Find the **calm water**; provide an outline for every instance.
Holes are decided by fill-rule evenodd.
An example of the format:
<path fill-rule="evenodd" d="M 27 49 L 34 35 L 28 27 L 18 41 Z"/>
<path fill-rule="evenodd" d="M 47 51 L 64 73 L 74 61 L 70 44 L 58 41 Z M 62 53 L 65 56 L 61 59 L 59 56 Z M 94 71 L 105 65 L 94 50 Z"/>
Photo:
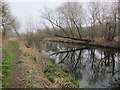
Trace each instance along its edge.
<path fill-rule="evenodd" d="M 117 50 L 107 49 L 96 48 L 83 46 L 71 45 L 59 43 L 53 43 L 48 42 L 50 43 L 44 43 L 42 47 L 43 47 L 43 49 L 42 53 L 50 55 L 55 58 L 57 64 L 58 63 L 59 63 L 66 67 L 68 72 L 73 74 L 78 81 L 81 86 L 86 86 L 90 88 L 94 88 L 111 87 L 120 87 L 120 51 Z"/>

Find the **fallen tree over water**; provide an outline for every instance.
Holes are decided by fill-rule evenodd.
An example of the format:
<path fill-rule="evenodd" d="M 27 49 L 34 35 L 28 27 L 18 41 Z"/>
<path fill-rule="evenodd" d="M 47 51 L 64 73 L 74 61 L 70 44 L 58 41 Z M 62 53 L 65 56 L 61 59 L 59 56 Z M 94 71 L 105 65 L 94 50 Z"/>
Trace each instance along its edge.
<path fill-rule="evenodd" d="M 53 35 L 57 37 L 70 39 L 75 40 L 88 42 L 91 42 L 92 40 L 85 39 L 81 39 L 68 37 L 57 35 Z"/>
<path fill-rule="evenodd" d="M 68 39 L 59 38 L 61 39 L 56 40 L 58 39 L 47 39 L 47 41 L 54 42 L 66 43 L 71 44 L 75 44 L 87 46 L 92 46 L 100 48 L 107 48 L 116 49 L 120 50 L 120 42 L 116 42 L 113 44 L 111 44 L 111 42 L 106 43 L 108 42 L 100 42 L 90 41 L 92 42 L 81 41 Z"/>

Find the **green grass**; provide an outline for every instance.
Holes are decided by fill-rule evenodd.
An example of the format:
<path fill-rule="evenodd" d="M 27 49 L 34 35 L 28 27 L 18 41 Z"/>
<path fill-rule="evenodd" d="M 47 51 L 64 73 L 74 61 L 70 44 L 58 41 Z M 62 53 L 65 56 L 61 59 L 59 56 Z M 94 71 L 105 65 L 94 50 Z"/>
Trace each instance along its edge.
<path fill-rule="evenodd" d="M 49 63 L 44 71 L 44 75 L 52 82 L 54 82 L 55 79 L 59 79 L 60 80 L 61 78 L 62 82 L 60 83 L 60 87 L 63 88 L 79 88 L 79 85 L 77 81 L 76 81 L 74 76 L 69 74 L 65 72 L 65 69 L 62 65 L 55 63 L 55 60 L 51 58 L 50 59 L 50 63 Z"/>
<path fill-rule="evenodd" d="M 24 61 L 22 60 L 18 60 L 16 64 L 24 63 Z"/>
<path fill-rule="evenodd" d="M 6 47 L 3 46 L 3 50 L 2 51 L 3 55 L 2 60 L 2 87 L 7 88 L 9 87 L 9 83 L 10 73 L 11 67 L 11 63 L 14 57 L 14 52 L 15 50 L 19 50 L 18 47 L 19 47 L 17 42 L 10 40 L 9 40 L 7 44 L 9 45 Z M 17 48 L 18 49 L 14 49 L 15 45 Z"/>

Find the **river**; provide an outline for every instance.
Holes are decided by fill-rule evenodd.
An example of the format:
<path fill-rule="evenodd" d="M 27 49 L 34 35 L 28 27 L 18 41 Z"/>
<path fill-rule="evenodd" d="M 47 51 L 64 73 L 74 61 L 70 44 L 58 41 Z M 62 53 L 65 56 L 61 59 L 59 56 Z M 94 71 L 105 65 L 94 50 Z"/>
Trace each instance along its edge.
<path fill-rule="evenodd" d="M 56 62 L 57 63 L 62 64 L 67 69 L 68 73 L 73 74 L 78 82 L 79 82 L 80 86 L 84 87 L 93 88 L 97 88 L 114 87 L 120 87 L 120 51 L 118 50 L 109 49 L 101 48 L 90 47 L 79 45 L 58 43 L 52 42 L 45 42 L 44 44 L 43 42 L 42 49 L 43 49 L 42 52 L 44 54 L 50 55 L 50 56 L 55 58 Z"/>

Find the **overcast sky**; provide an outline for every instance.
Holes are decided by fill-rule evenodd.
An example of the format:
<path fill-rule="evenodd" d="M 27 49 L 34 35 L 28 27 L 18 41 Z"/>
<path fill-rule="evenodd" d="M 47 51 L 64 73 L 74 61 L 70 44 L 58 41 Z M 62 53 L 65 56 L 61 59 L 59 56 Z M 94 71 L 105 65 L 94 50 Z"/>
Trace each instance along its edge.
<path fill-rule="evenodd" d="M 17 18 L 21 24 L 22 27 L 26 26 L 25 25 L 25 22 L 28 20 L 32 20 L 35 24 L 35 22 L 39 22 L 40 24 L 40 16 L 41 10 L 42 10 L 46 7 L 52 9 L 54 9 L 59 6 L 63 3 L 69 1 L 74 1 L 72 0 L 5 0 L 10 3 L 9 4 L 9 5 L 11 9 L 12 14 L 17 17 Z M 84 2 L 90 2 L 90 1 L 92 2 L 99 1 L 103 2 L 104 1 L 108 2 L 113 1 L 117 1 L 115 0 L 77 0 L 75 1 Z M 21 28 L 22 30 L 20 31 L 24 31 L 23 28 Z"/>

